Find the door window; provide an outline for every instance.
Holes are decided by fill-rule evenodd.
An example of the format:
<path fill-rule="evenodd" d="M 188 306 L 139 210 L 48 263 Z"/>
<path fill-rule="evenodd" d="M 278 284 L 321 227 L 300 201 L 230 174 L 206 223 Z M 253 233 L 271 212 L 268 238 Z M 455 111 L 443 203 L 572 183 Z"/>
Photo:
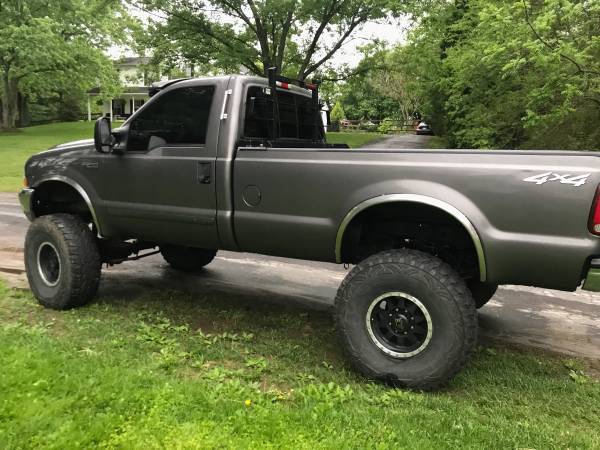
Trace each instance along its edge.
<path fill-rule="evenodd" d="M 159 96 L 136 115 L 130 123 L 127 144 L 127 151 L 147 151 L 163 145 L 205 145 L 209 117 L 215 86 L 194 86 L 171 90 Z"/>

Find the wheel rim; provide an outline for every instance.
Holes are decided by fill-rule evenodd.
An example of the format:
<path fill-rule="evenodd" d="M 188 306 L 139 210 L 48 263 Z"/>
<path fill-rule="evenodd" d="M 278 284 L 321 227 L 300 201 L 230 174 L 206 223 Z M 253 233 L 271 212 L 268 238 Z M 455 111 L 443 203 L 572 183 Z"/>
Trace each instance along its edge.
<path fill-rule="evenodd" d="M 38 247 L 37 258 L 37 266 L 39 274 L 45 284 L 51 287 L 53 287 L 57 285 L 60 279 L 61 271 L 61 265 L 59 256 L 56 247 L 49 242 L 44 242 Z"/>
<path fill-rule="evenodd" d="M 379 296 L 371 302 L 366 315 L 366 326 L 371 339 L 376 346 L 386 354 L 395 358 L 407 358 L 417 355 L 427 347 L 432 337 L 433 329 L 431 317 L 426 307 L 416 298 L 408 294 L 400 292 L 389 292 Z"/>

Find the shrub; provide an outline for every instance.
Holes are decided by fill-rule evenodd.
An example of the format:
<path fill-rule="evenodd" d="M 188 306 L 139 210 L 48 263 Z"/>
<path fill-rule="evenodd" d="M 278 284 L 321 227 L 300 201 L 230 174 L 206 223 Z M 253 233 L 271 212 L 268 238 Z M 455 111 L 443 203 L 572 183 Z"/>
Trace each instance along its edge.
<path fill-rule="evenodd" d="M 346 114 L 341 103 L 342 102 L 337 102 L 334 106 L 331 112 L 330 117 L 332 124 L 339 124 L 340 121 L 346 117 Z"/>
<path fill-rule="evenodd" d="M 378 131 L 383 134 L 387 134 L 392 132 L 393 131 L 395 127 L 393 119 L 392 119 L 388 117 L 383 119 L 378 128 Z"/>

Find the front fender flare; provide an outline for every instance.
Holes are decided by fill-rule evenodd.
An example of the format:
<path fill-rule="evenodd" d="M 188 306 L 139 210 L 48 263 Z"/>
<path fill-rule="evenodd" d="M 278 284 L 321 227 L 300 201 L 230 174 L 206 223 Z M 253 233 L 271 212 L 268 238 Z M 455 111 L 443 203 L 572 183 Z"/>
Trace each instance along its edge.
<path fill-rule="evenodd" d="M 62 182 L 74 188 L 81 196 L 90 210 L 91 216 L 98 233 L 98 235 L 102 236 L 102 232 L 98 216 L 90 198 L 90 197 L 84 188 L 77 182 L 70 178 L 60 175 L 55 175 L 40 179 L 33 188 L 37 188 L 45 182 L 54 181 Z"/>

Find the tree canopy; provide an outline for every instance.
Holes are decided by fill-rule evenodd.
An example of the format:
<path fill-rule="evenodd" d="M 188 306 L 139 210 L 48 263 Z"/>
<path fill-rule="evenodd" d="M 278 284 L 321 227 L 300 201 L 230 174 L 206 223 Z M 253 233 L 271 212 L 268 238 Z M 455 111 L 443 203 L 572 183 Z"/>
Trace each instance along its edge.
<path fill-rule="evenodd" d="M 200 0 L 131 0 L 132 4 L 145 11 L 153 18 L 146 43 L 154 52 L 155 57 L 174 60 L 180 59 L 204 67 L 236 72 L 243 68 L 254 74 L 264 75 L 268 67 L 276 67 L 285 75 L 303 80 L 319 71 L 345 43 L 349 41 L 365 22 L 385 18 L 388 14 L 399 14 L 409 2 L 400 0 Z"/>
<path fill-rule="evenodd" d="M 420 108 L 438 133 L 447 133 L 450 146 L 465 148 L 544 148 L 599 149 L 600 143 L 600 52 L 600 3 L 583 0 L 508 1 L 490 0 L 457 0 L 451 3 L 439 2 L 423 19 L 410 35 L 408 44 L 397 48 L 392 52 L 395 62 L 390 69 L 411 80 L 420 100 Z"/>
<path fill-rule="evenodd" d="M 351 118 L 406 117 L 412 109 L 420 112 L 438 134 L 446 135 L 449 147 L 470 148 L 499 148 L 600 149 L 600 53 L 600 3 L 581 0 L 510 1 L 506 0 L 438 0 L 428 4 L 410 32 L 406 43 L 390 50 L 374 47 L 368 50 L 359 66 L 367 69 L 337 88 L 338 98 Z"/>
<path fill-rule="evenodd" d="M 128 22 L 125 12 L 118 0 L 2 0 L 0 4 L 0 99 L 2 110 L 0 128 L 14 128 L 17 120 L 19 99 L 23 97 L 33 97 L 51 92 L 55 94 L 67 90 L 88 88 L 97 85 L 108 91 L 118 86 L 118 78 L 112 63 L 103 52 Z"/>

